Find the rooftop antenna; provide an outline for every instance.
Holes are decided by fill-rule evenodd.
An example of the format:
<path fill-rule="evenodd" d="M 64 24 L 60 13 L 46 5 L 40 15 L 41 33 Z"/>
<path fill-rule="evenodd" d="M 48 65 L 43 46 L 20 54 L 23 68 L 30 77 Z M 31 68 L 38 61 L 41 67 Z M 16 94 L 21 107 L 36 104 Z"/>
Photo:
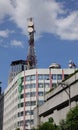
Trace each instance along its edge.
<path fill-rule="evenodd" d="M 28 69 L 32 69 L 36 68 L 37 62 L 35 53 L 34 42 L 34 35 L 35 31 L 34 27 L 33 18 L 28 18 L 28 30 L 29 38 L 29 42 L 28 53 L 26 62 L 27 68 Z"/>
<path fill-rule="evenodd" d="M 69 60 L 69 68 L 76 68 L 76 64 L 71 60 Z"/>

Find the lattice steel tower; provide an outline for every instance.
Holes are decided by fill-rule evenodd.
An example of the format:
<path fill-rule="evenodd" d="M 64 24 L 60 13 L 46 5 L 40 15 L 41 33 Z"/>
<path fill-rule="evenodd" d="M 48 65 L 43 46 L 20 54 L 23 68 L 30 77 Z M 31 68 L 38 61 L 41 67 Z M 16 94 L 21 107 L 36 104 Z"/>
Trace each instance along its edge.
<path fill-rule="evenodd" d="M 33 20 L 34 19 L 30 18 L 28 20 L 28 28 L 29 38 L 29 42 L 28 53 L 26 62 L 27 68 L 27 69 L 31 69 L 36 68 L 37 64 L 37 61 L 35 53 L 34 42 L 34 34 L 35 32 Z"/>

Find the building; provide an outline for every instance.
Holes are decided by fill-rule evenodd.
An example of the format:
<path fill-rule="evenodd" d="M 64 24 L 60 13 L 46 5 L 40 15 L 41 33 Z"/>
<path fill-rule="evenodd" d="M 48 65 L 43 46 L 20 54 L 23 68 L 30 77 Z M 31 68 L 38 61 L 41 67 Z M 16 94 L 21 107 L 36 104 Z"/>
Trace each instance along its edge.
<path fill-rule="evenodd" d="M 13 80 L 16 75 L 24 70 L 26 70 L 26 61 L 24 60 L 15 60 L 17 61 L 12 61 L 10 67 L 10 72 L 8 82 L 8 84 Z"/>
<path fill-rule="evenodd" d="M 7 88 L 5 89 L 4 94 L 4 105 L 3 122 L 3 130 L 14 130 L 19 127 L 20 129 L 21 130 L 31 130 L 34 125 L 34 115 L 33 111 L 35 107 L 43 104 L 45 97 L 45 93 L 51 89 L 53 86 L 53 88 L 57 86 L 62 80 L 70 74 L 74 72 L 74 69 L 66 68 L 68 69 L 61 69 L 61 67 L 56 64 L 52 64 L 49 68 L 45 69 L 37 69 L 23 70 L 14 77 L 9 83 Z M 15 64 L 14 66 L 16 67 Z"/>
<path fill-rule="evenodd" d="M 1 81 L 0 83 L 0 130 L 3 130 L 3 115 L 4 103 L 4 95 L 3 95 L 1 90 L 2 90 L 1 84 L 3 83 Z"/>
<path fill-rule="evenodd" d="M 42 122 L 45 123 L 43 122 L 49 121 L 47 120 L 51 117 L 53 118 L 55 123 L 58 125 L 61 119 L 65 119 L 66 117 L 67 112 L 72 108 L 76 106 L 78 103 L 78 72 L 77 70 L 75 74 L 74 74 L 69 78 L 63 82 L 61 83 L 60 84 L 57 88 L 50 92 L 45 95 L 45 103 L 39 107 L 36 107 L 34 110 L 34 126 L 36 129 L 38 125 Z"/>

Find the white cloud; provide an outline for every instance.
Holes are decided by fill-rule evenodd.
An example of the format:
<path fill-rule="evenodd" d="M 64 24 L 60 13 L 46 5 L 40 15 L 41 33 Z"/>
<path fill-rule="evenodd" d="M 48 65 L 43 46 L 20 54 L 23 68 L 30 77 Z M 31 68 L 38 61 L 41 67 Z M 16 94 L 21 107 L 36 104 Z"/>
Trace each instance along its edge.
<path fill-rule="evenodd" d="M 0 30 L 0 37 L 5 38 L 7 38 L 10 34 L 15 33 L 13 32 L 15 31 L 11 30 L 5 29 L 7 30 Z"/>
<path fill-rule="evenodd" d="M 11 3 L 11 1 L 9 0 L 4 1 L 6 0 L 0 0 L 0 23 L 1 23 L 3 19 L 7 14 L 7 16 L 10 15 L 13 10 Z"/>
<path fill-rule="evenodd" d="M 6 38 L 6 36 L 7 38 L 9 34 L 9 30 L 0 30 L 0 37 Z"/>
<path fill-rule="evenodd" d="M 23 43 L 21 41 L 13 40 L 11 42 L 11 46 L 18 47 L 23 47 Z"/>
<path fill-rule="evenodd" d="M 78 29 L 77 31 L 78 25 L 78 11 L 74 11 L 69 14 L 65 17 L 59 17 L 59 15 L 65 16 L 66 11 L 65 8 L 63 10 L 63 6 L 64 6 L 62 2 L 58 3 L 54 0 L 1 0 L 0 3 L 0 19 L 1 21 L 4 17 L 4 16 L 8 15 L 10 16 L 10 20 L 14 21 L 17 25 L 17 26 L 21 28 L 24 33 L 27 34 L 27 18 L 32 17 L 34 18 L 35 27 L 36 29 L 36 33 L 37 37 L 41 36 L 42 34 L 42 33 L 46 32 L 54 34 L 58 36 L 62 39 L 74 40 L 78 40 Z"/>

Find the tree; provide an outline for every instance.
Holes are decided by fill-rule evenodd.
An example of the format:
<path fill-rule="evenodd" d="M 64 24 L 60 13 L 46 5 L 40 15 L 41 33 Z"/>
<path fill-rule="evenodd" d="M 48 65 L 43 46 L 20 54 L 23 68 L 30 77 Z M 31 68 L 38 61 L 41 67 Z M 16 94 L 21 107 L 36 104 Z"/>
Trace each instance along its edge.
<path fill-rule="evenodd" d="M 54 130 L 54 125 L 53 124 L 49 122 L 47 122 L 43 123 L 40 127 L 39 125 L 39 130 Z"/>
<path fill-rule="evenodd" d="M 63 118 L 59 123 L 60 127 L 61 130 L 66 130 L 66 122 Z"/>
<path fill-rule="evenodd" d="M 16 128 L 16 130 L 20 130 L 20 128 Z"/>
<path fill-rule="evenodd" d="M 59 128 L 54 122 L 53 118 L 51 116 L 47 122 L 43 123 L 40 125 L 39 126 L 37 130 L 59 130 Z"/>
<path fill-rule="evenodd" d="M 59 125 L 61 130 L 78 130 L 78 104 L 77 106 L 69 110 L 69 111 L 66 116 L 66 120 L 64 120 L 64 119 L 60 121 Z"/>
<path fill-rule="evenodd" d="M 72 130 L 78 130 L 78 105 L 72 109 L 67 113 L 66 120 L 66 124 L 68 129 L 71 130 L 72 127 Z"/>

